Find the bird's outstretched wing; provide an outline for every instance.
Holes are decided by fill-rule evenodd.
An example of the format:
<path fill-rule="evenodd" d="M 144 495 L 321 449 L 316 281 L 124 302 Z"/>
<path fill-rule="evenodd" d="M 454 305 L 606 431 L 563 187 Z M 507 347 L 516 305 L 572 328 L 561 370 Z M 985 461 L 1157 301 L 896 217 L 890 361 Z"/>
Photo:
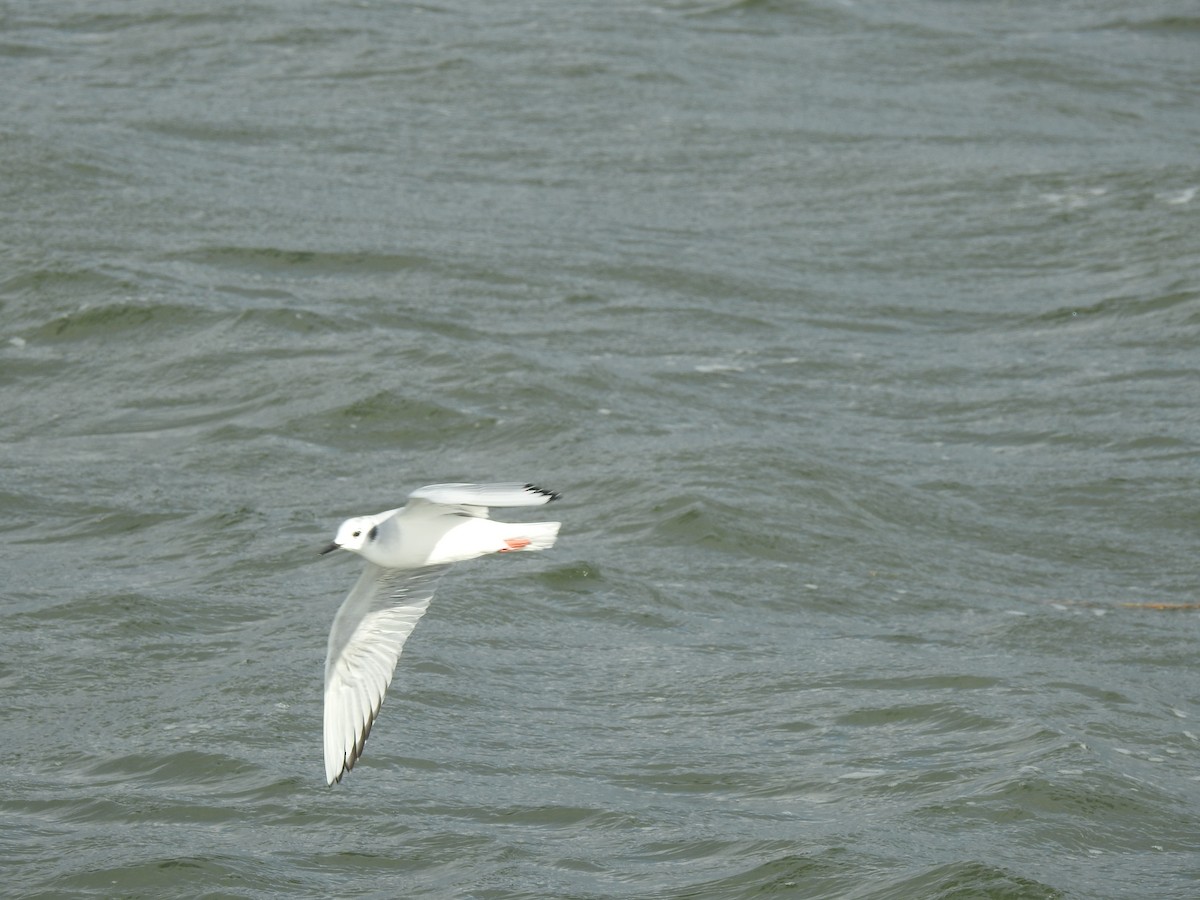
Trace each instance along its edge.
<path fill-rule="evenodd" d="M 425 486 L 411 493 L 408 502 L 418 501 L 454 507 L 512 507 L 539 506 L 559 498 L 560 494 L 528 483 L 469 484 L 464 483 L 451 483 Z"/>
<path fill-rule="evenodd" d="M 336 614 L 329 639 L 325 671 L 324 716 L 324 751 L 327 780 L 331 785 L 342 778 L 358 759 L 375 720 L 405 642 L 430 603 L 438 581 L 448 566 L 431 566 L 414 569 L 388 569 L 369 563 Z"/>

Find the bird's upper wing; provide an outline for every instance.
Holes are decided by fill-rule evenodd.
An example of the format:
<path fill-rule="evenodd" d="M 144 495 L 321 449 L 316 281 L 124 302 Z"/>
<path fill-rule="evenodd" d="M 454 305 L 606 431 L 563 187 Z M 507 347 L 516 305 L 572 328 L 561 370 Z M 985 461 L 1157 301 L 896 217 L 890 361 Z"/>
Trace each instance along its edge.
<path fill-rule="evenodd" d="M 487 507 L 509 507 L 538 506 L 560 498 L 560 494 L 529 483 L 507 483 L 485 484 L 450 483 L 425 486 L 411 493 L 406 508 L 411 512 L 420 509 L 422 502 L 451 507 L 471 515 L 487 517 Z"/>
<path fill-rule="evenodd" d="M 428 607 L 439 578 L 448 566 L 432 566 L 415 569 L 388 569 L 369 563 L 335 616 L 328 645 L 325 673 L 324 723 L 324 754 L 328 784 L 339 781 L 358 759 L 382 703 L 404 643 Z"/>

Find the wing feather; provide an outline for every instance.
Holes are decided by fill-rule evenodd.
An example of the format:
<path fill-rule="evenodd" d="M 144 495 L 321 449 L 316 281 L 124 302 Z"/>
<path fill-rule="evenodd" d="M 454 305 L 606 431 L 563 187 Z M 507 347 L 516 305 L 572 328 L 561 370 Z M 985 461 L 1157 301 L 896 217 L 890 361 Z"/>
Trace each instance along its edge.
<path fill-rule="evenodd" d="M 438 580 L 448 566 L 433 566 L 409 570 L 385 568 L 369 563 L 336 615 L 329 638 L 325 674 L 324 717 L 324 753 L 328 784 L 337 783 L 358 759 L 380 709 L 404 643 L 430 604 Z"/>

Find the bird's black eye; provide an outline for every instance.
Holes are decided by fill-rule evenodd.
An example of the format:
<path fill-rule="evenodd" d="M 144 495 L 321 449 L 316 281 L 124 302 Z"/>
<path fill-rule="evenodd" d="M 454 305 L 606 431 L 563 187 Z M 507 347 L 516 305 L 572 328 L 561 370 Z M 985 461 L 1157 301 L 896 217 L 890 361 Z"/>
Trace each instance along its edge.
<path fill-rule="evenodd" d="M 361 531 L 357 530 L 352 533 L 352 536 L 357 538 L 361 535 Z"/>
<path fill-rule="evenodd" d="M 378 533 L 378 527 L 374 525 L 370 530 L 368 534 L 368 538 L 372 541 L 376 540 Z"/>

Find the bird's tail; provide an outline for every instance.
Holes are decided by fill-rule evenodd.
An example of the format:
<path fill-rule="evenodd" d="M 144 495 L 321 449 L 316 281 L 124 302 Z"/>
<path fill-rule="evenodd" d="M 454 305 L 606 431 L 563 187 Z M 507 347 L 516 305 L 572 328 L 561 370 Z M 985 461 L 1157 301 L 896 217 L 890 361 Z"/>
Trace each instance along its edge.
<path fill-rule="evenodd" d="M 561 523 L 557 522 L 543 522 L 539 523 L 513 523 L 503 539 L 506 546 L 499 552 L 504 552 L 520 550 L 529 551 L 548 549 L 554 545 Z"/>

